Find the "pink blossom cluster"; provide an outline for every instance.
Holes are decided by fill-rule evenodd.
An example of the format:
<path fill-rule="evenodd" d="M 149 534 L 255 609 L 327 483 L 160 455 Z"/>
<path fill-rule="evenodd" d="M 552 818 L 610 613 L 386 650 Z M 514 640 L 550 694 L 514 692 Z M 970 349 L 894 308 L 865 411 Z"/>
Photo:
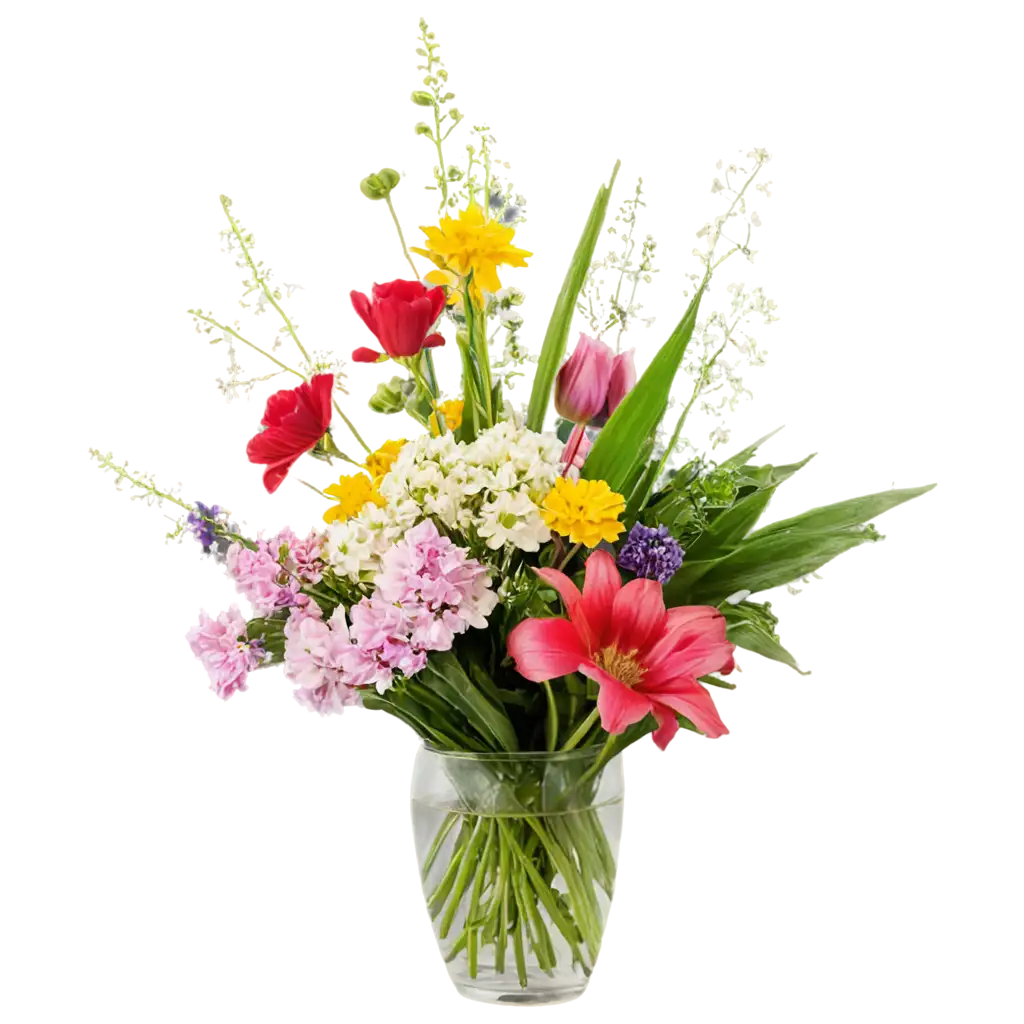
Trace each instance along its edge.
<path fill-rule="evenodd" d="M 259 540 L 254 550 L 236 541 L 228 550 L 226 558 L 228 571 L 234 580 L 237 590 L 251 603 L 255 616 L 265 616 L 280 608 L 305 604 L 309 599 L 300 593 L 302 584 L 319 582 L 322 572 L 322 536 L 314 531 L 301 540 L 290 529 L 286 528 L 273 537 Z"/>
<path fill-rule="evenodd" d="M 301 702 L 325 715 L 357 700 L 357 687 L 375 686 L 381 693 L 391 685 L 396 672 L 410 678 L 425 666 L 428 652 L 450 650 L 455 636 L 471 627 L 483 627 L 497 600 L 485 567 L 440 533 L 429 519 L 414 527 L 383 556 L 374 594 L 352 607 L 350 628 L 340 607 L 326 623 L 315 603 L 293 610 L 285 629 L 285 673 L 297 686 L 296 695 Z"/>
<path fill-rule="evenodd" d="M 215 618 L 201 610 L 199 624 L 188 631 L 187 639 L 193 653 L 203 664 L 209 675 L 212 688 L 222 700 L 247 689 L 246 681 L 248 674 L 264 660 L 265 654 L 258 642 L 249 642 L 246 637 L 246 622 L 235 604 Z"/>
<path fill-rule="evenodd" d="M 359 702 L 357 685 L 366 680 L 369 666 L 359 647 L 352 642 L 346 623 L 344 608 L 339 606 L 328 620 L 323 621 L 321 608 L 314 602 L 309 602 L 306 607 L 294 607 L 284 628 L 285 643 L 284 674 L 296 685 L 295 696 L 302 705 L 323 715 L 341 712 L 345 707 Z"/>

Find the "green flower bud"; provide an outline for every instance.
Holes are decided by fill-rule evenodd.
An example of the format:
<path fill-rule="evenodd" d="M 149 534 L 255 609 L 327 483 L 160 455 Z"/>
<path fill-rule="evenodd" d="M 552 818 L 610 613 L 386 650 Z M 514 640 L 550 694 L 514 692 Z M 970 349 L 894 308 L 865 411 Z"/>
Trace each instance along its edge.
<path fill-rule="evenodd" d="M 423 90 L 417 90 L 412 92 L 411 99 L 414 104 L 422 106 L 432 106 L 434 103 L 434 98 L 431 93 Z"/>
<path fill-rule="evenodd" d="M 400 181 L 400 176 L 397 171 L 390 168 L 384 168 L 377 173 L 369 175 L 360 182 L 360 189 L 364 196 L 372 200 L 379 200 L 387 197 Z"/>
<path fill-rule="evenodd" d="M 389 382 L 379 384 L 374 394 L 370 399 L 368 404 L 371 410 L 379 413 L 390 414 L 401 412 L 405 406 L 407 386 L 409 382 L 401 377 L 395 376 Z"/>
<path fill-rule="evenodd" d="M 425 135 L 432 139 L 433 137 L 433 132 L 429 125 L 423 122 L 418 122 L 415 126 L 414 130 L 417 135 Z"/>

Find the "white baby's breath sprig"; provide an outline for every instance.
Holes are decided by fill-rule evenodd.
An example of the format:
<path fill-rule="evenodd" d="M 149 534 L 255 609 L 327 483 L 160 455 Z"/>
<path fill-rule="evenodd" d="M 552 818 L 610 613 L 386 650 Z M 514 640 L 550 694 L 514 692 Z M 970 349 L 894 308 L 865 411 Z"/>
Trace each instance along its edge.
<path fill-rule="evenodd" d="M 246 349 L 262 360 L 266 366 L 301 380 L 308 380 L 308 374 L 289 365 L 277 355 L 252 340 L 240 328 L 223 322 L 211 308 L 189 305 L 185 311 L 194 334 L 207 339 L 207 346 L 211 351 L 220 353 L 224 368 L 222 376 L 208 378 L 216 389 L 218 401 L 226 407 L 245 401 L 252 392 L 253 388 L 271 379 L 272 374 L 252 375 L 249 371 L 239 349 Z"/>
<path fill-rule="evenodd" d="M 185 517 L 191 508 L 191 503 L 185 499 L 183 484 L 178 481 L 164 483 L 153 469 L 135 461 L 109 447 L 101 447 L 95 444 L 89 444 L 89 464 L 111 484 L 111 493 L 117 498 L 123 498 L 130 505 L 141 505 L 145 511 L 158 516 L 165 521 L 164 545 L 171 544 L 184 535 Z"/>
<path fill-rule="evenodd" d="M 266 270 L 262 267 L 253 254 L 254 239 L 235 214 L 229 196 L 223 193 L 220 197 L 220 213 L 222 220 L 220 235 L 236 269 L 242 276 L 243 302 L 255 304 L 257 313 L 264 308 L 271 309 L 277 314 L 289 338 L 301 356 L 305 356 L 306 348 L 301 336 L 284 305 L 279 289 L 273 285 Z"/>

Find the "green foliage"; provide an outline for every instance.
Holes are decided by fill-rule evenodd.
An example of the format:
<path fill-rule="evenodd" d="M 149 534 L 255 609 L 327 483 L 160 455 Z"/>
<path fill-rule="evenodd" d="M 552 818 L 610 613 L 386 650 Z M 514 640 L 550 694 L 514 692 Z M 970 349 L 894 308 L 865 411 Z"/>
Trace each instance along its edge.
<path fill-rule="evenodd" d="M 727 638 L 737 646 L 789 666 L 801 674 L 810 674 L 801 670 L 792 654 L 782 646 L 775 629 L 779 619 L 771 612 L 771 602 L 760 604 L 743 600 L 737 604 L 724 604 L 721 608 L 727 623 Z"/>
<path fill-rule="evenodd" d="M 708 280 L 705 276 L 705 281 L 694 296 L 682 319 L 631 392 L 622 401 L 598 436 L 589 454 L 582 473 L 585 478 L 606 480 L 613 491 L 620 491 L 634 466 L 638 452 L 660 424 L 668 404 L 670 390 L 694 329 L 701 296 Z"/>
<path fill-rule="evenodd" d="M 530 398 L 526 425 L 533 431 L 542 431 L 555 378 L 563 358 L 577 299 L 590 265 L 606 212 L 612 188 L 620 165 L 617 160 L 607 187 L 602 185 L 599 190 L 554 307 L 539 357 L 535 379 Z"/>

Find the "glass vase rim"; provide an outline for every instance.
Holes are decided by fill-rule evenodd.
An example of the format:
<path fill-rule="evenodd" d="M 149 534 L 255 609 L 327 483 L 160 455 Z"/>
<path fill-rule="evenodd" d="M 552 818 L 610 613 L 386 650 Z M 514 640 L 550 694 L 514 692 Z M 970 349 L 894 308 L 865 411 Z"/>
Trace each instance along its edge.
<path fill-rule="evenodd" d="M 434 755 L 446 758 L 489 763 L 505 761 L 535 761 L 546 763 L 590 759 L 596 760 L 604 749 L 603 745 L 592 745 L 565 750 L 487 751 L 455 750 L 436 747 L 422 740 L 420 749 Z M 606 763 L 611 764 L 613 758 Z"/>

